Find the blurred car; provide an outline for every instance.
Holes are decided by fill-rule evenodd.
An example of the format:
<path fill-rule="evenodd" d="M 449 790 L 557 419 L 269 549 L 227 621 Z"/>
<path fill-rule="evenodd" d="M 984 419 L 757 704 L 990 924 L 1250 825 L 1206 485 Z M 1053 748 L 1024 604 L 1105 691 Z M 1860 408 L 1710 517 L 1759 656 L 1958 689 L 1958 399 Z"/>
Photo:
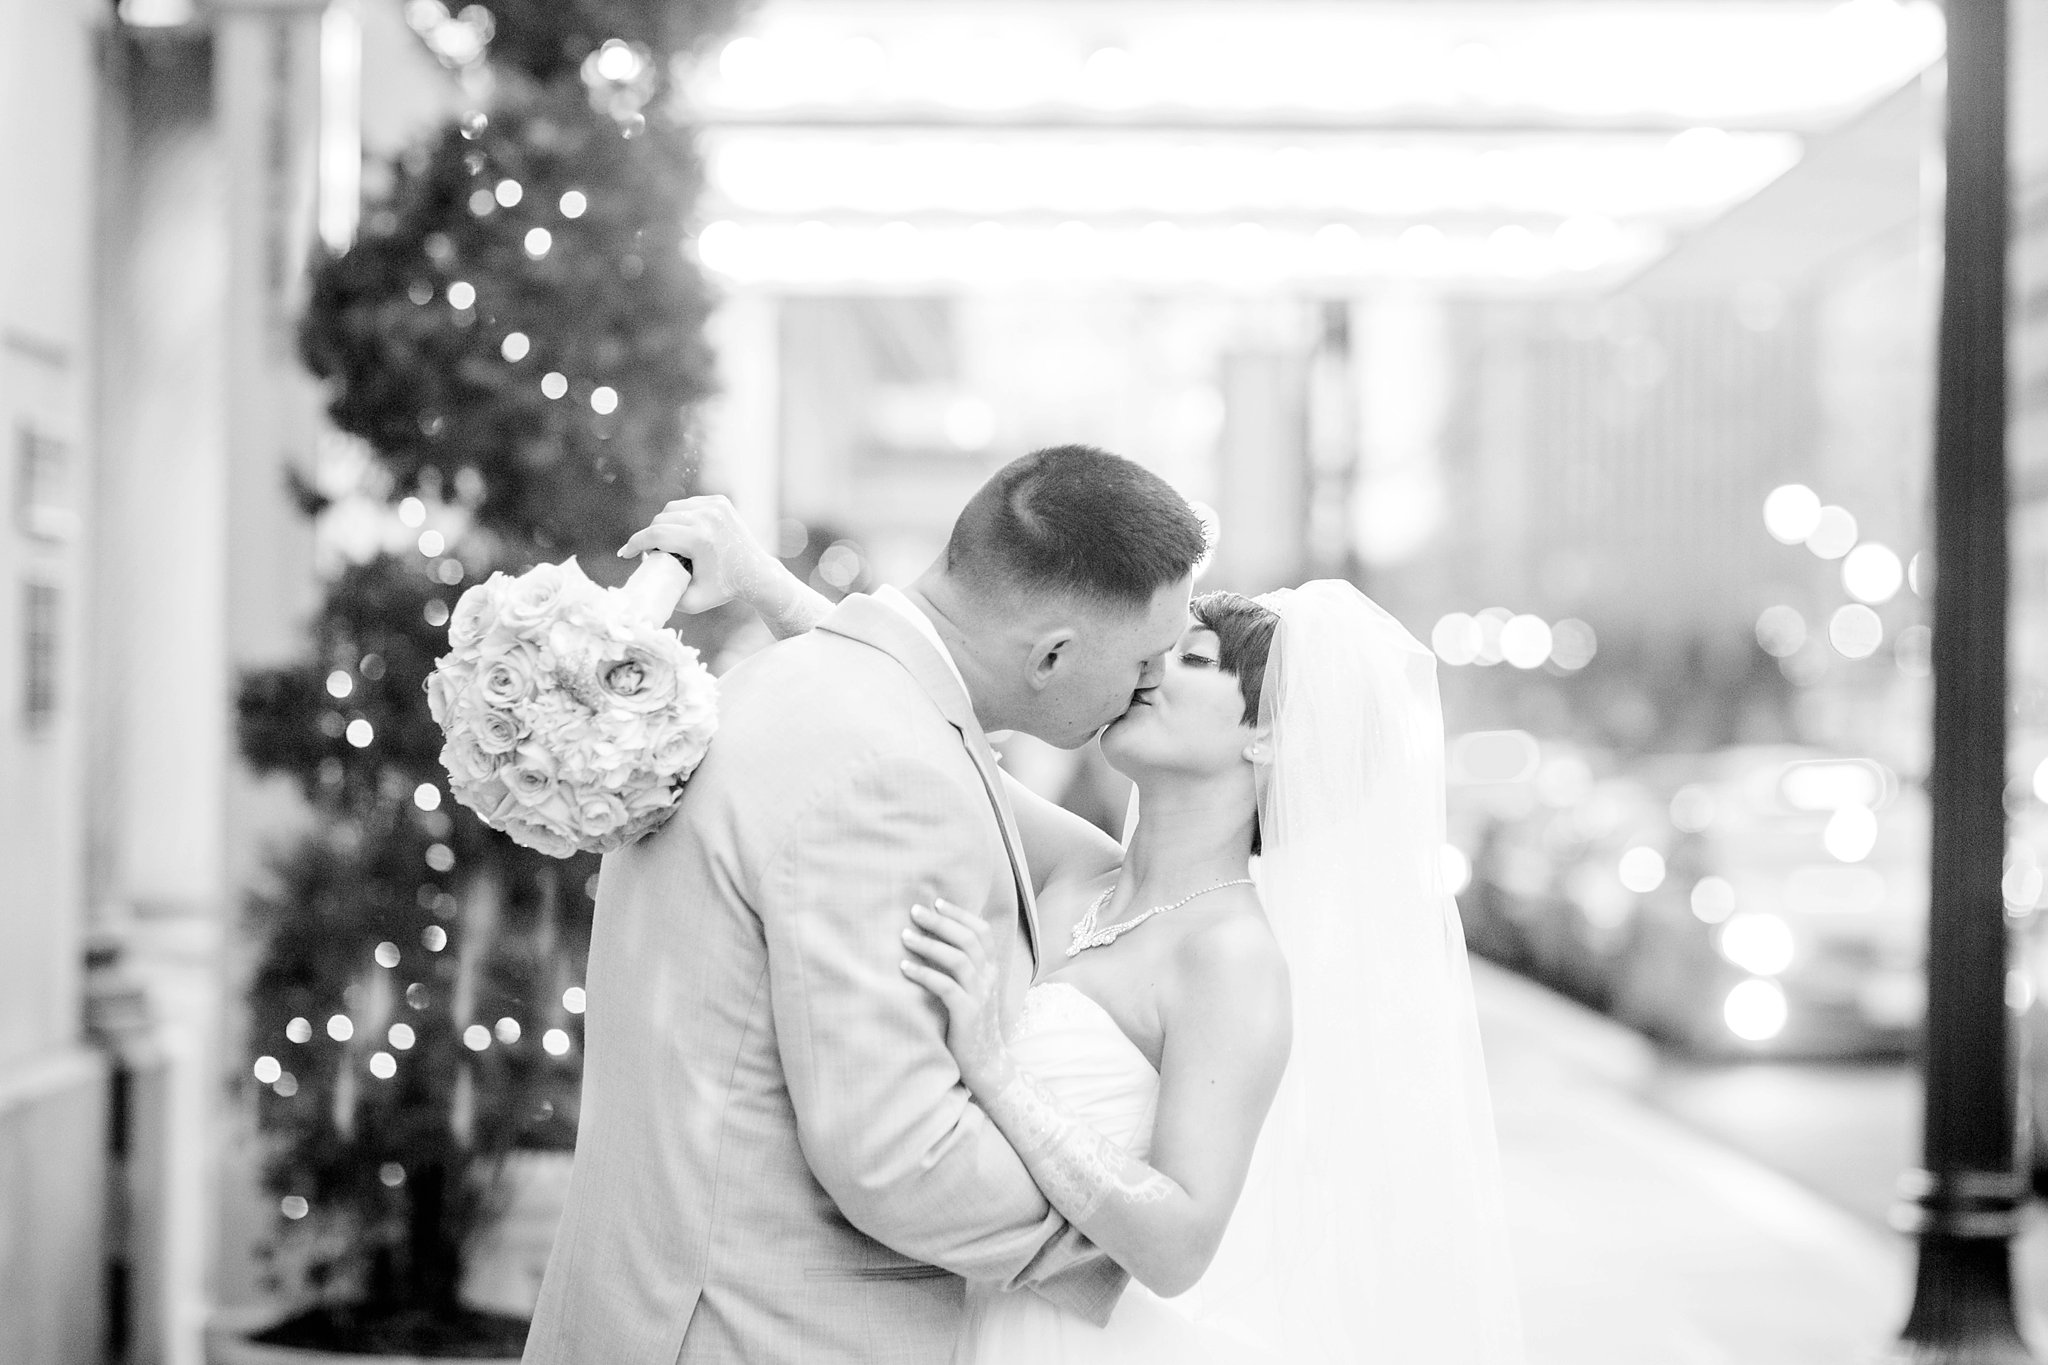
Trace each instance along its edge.
<path fill-rule="evenodd" d="M 1450 830 L 1461 866 L 1461 913 L 1472 950 L 1597 1007 L 1608 1002 L 1615 957 L 1626 945 L 1633 900 L 1623 887 L 1588 877 L 1584 869 L 1630 846 L 1662 812 L 1651 790 L 1620 770 L 1611 754 L 1566 741 L 1537 738 L 1522 730 L 1477 731 L 1452 737 L 1448 755 Z"/>
<path fill-rule="evenodd" d="M 1927 894 L 1927 810 L 1923 792 L 1875 760 L 1788 746 L 1757 746 L 1648 761 L 1639 771 L 1668 797 L 1663 841 L 1631 850 L 1613 872 L 1635 897 L 1631 941 L 1615 960 L 1610 1004 L 1616 1015 L 1662 1041 L 1705 1055 L 1893 1055 L 1912 1047 L 1924 1015 Z"/>

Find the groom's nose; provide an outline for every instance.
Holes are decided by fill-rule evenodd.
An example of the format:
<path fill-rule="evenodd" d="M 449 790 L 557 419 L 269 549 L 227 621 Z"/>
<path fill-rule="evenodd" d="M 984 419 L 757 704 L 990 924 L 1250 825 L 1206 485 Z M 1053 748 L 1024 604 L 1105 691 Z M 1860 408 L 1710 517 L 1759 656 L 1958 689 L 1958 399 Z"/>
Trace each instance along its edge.
<path fill-rule="evenodd" d="M 1142 667 L 1136 690 L 1145 691 L 1158 686 L 1164 676 L 1164 653 L 1147 660 Z"/>

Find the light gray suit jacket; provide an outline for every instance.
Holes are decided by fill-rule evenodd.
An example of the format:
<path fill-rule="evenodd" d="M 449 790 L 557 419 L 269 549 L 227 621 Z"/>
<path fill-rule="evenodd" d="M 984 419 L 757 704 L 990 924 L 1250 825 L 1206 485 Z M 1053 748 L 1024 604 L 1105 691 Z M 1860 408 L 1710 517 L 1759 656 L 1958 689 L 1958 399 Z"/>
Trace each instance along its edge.
<path fill-rule="evenodd" d="M 588 972 L 583 1097 L 573 1177 L 525 1352 L 528 1365 L 849 1362 L 945 1365 L 958 1327 L 967 1278 L 1024 1286 L 1101 1323 L 1126 1283 L 1123 1272 L 1048 1206 L 1012 1150 L 967 1094 L 943 1042 L 943 1011 L 899 971 L 908 906 L 940 895 L 1015 931 L 1002 937 L 1013 992 L 1028 985 L 1036 950 L 1030 885 L 993 758 L 958 680 L 927 639 L 886 605 L 855 594 L 815 630 L 761 652 L 723 680 L 719 733 L 666 827 L 603 861 Z"/>

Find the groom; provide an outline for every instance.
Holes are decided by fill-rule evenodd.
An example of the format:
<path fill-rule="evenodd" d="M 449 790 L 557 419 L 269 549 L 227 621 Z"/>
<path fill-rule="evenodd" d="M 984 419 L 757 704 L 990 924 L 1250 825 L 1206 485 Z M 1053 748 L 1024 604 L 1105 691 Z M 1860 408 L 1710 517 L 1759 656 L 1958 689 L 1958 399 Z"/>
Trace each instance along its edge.
<path fill-rule="evenodd" d="M 1125 1274 L 1049 1207 L 1002 1136 L 969 1100 L 943 1042 L 941 1015 L 899 969 L 907 907 L 941 896 L 1002 927 L 1011 991 L 1024 991 L 1041 953 L 1030 879 L 985 730 L 1020 730 L 1065 748 L 1079 747 L 1160 679 L 1164 655 L 1182 632 L 1203 528 L 1177 493 L 1136 464 L 1088 447 L 1064 446 L 1031 453 L 997 472 L 960 513 L 944 555 L 908 590 L 849 596 L 818 628 L 759 653 L 722 681 L 719 734 L 666 827 L 603 862 L 590 955 L 583 1102 L 573 1178 L 526 1349 L 528 1365 L 945 1364 L 961 1320 L 966 1278 L 1025 1287 L 1101 1323 L 1125 1284 Z"/>

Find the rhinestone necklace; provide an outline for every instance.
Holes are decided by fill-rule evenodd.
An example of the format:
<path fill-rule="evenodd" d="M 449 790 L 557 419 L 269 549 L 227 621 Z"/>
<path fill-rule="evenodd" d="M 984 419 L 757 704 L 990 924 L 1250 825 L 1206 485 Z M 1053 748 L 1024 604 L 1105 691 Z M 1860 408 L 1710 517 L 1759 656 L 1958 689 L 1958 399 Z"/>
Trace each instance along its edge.
<path fill-rule="evenodd" d="M 1125 921 L 1097 929 L 1099 916 L 1116 889 L 1114 883 L 1098 896 L 1072 930 L 1071 940 L 1065 955 L 1070 958 L 1085 950 L 1105 946 L 1158 914 L 1177 908 L 1201 896 L 1232 886 L 1252 883 L 1250 878 L 1239 878 L 1221 882 L 1194 892 L 1176 901 L 1152 907 Z"/>

